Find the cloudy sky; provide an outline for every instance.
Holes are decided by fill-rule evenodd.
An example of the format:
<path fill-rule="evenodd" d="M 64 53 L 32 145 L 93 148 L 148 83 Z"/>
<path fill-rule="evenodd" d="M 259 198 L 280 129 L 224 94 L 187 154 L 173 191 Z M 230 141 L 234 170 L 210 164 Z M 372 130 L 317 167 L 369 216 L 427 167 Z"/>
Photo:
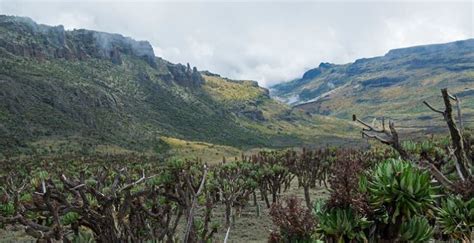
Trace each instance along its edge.
<path fill-rule="evenodd" d="M 147 40 L 153 45 L 156 55 L 173 62 L 189 63 L 201 70 L 208 70 L 235 79 L 252 79 L 267 87 L 276 83 L 300 77 L 306 70 L 318 66 L 320 62 L 347 63 L 359 58 L 383 55 L 390 49 L 415 45 L 447 42 L 474 37 L 474 0 L 450 2 L 430 1 L 423 1 L 415 3 L 408 1 L 347 1 L 276 2 L 262 1 L 258 2 L 230 1 L 91 1 L 36 1 L 0 0 L 0 14 L 27 16 L 40 23 L 52 25 L 64 25 L 66 29 L 83 28 L 118 33 L 140 40 Z"/>

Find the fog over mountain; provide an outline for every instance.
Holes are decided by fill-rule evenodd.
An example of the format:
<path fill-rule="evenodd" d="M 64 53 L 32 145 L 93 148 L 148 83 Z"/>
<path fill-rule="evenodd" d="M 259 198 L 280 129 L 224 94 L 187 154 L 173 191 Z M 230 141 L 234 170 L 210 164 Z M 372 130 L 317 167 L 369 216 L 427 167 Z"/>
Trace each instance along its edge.
<path fill-rule="evenodd" d="M 161 2 L 59 1 L 45 2 L 0 0 L 0 14 L 27 16 L 40 23 L 55 25 L 63 24 L 66 29 L 84 28 L 124 34 L 138 40 L 147 40 L 152 44 L 155 54 L 173 62 L 189 63 L 201 70 L 209 70 L 234 79 L 252 79 L 267 87 L 278 82 L 290 80 L 300 77 L 305 71 L 318 66 L 320 62 L 343 63 L 351 62 L 358 58 L 383 55 L 390 49 L 415 45 L 447 42 L 474 37 L 473 11 L 473 1 L 467 1 L 454 3 L 425 1 L 417 3 L 386 1 L 387 2 L 365 2 L 351 1 L 326 3 L 318 2 L 293 3 L 247 2 Z"/>

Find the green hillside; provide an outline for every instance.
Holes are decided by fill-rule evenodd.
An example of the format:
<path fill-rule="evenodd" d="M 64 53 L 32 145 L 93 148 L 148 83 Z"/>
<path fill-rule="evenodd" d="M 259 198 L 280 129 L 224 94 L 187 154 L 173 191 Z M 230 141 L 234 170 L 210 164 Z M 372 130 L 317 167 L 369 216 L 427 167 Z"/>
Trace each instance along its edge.
<path fill-rule="evenodd" d="M 4 155 L 44 152 L 94 151 L 101 145 L 129 151 L 159 152 L 165 148 L 161 136 L 226 145 L 241 148 L 291 146 L 312 143 L 324 138 L 331 142 L 338 138 L 327 130 L 336 123 L 342 131 L 350 128 L 346 122 L 306 115 L 270 98 L 267 91 L 253 82 L 232 81 L 209 73 L 202 74 L 196 68 L 168 62 L 154 55 L 151 45 L 145 41 L 136 41 L 120 35 L 86 30 L 65 31 L 62 26 L 52 27 L 38 24 L 27 18 L 0 16 L 0 138 L 0 150 Z"/>
<path fill-rule="evenodd" d="M 427 126 L 433 129 L 443 125 L 442 118 L 425 107 L 421 101 L 427 100 L 434 105 L 441 106 L 440 89 L 447 88 L 461 99 L 466 123 L 474 121 L 474 39 L 444 44 L 430 45 L 391 50 L 384 56 L 357 60 L 353 63 L 342 65 L 323 63 L 317 68 L 310 70 L 304 74 L 302 78 L 286 83 L 278 84 L 271 88 L 272 94 L 277 98 L 313 114 L 320 114 L 347 119 L 354 113 L 369 120 L 376 117 L 385 116 L 397 120 L 399 125 L 416 129 Z"/>

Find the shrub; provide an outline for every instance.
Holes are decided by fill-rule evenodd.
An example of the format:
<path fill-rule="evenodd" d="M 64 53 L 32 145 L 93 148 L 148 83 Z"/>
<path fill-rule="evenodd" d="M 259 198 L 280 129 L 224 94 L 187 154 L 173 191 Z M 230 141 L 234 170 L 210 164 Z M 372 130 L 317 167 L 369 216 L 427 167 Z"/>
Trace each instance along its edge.
<path fill-rule="evenodd" d="M 315 204 L 314 211 L 318 223 L 317 226 L 317 232 L 323 235 L 326 241 L 339 242 L 348 242 L 353 241 L 358 242 L 367 241 L 365 230 L 373 223 L 351 208 L 325 208 L 320 201 Z"/>
<path fill-rule="evenodd" d="M 370 204 L 378 214 L 377 220 L 379 224 L 379 233 L 382 238 L 387 239 L 395 239 L 399 233 L 401 223 L 410 219 L 414 216 L 426 214 L 429 208 L 433 206 L 436 188 L 431 184 L 431 180 L 429 172 L 420 170 L 411 163 L 401 160 L 390 159 L 375 167 L 374 170 L 368 173 L 366 188 Z"/>
<path fill-rule="evenodd" d="M 402 223 L 400 229 L 400 237 L 399 237 L 402 242 L 427 242 L 432 238 L 433 234 L 433 228 L 425 217 L 416 216 L 411 219 Z"/>
<path fill-rule="evenodd" d="M 358 152 L 354 151 L 340 151 L 331 168 L 331 175 L 329 179 L 329 182 L 331 186 L 330 191 L 330 197 L 328 203 L 328 208 L 344 208 L 351 207 L 360 212 L 364 212 L 368 211 L 365 195 L 360 192 L 358 184 L 359 184 L 359 177 L 366 168 L 364 161 L 365 156 Z"/>
<path fill-rule="evenodd" d="M 270 210 L 270 214 L 272 218 L 273 223 L 279 228 L 279 236 L 274 233 L 270 237 L 275 239 L 279 238 L 286 242 L 312 242 L 315 225 L 315 220 L 310 210 L 303 206 L 300 200 L 294 196 L 290 196 L 285 201 L 286 205 L 279 203 L 274 203 Z"/>
<path fill-rule="evenodd" d="M 467 201 L 463 201 L 460 197 L 454 197 L 452 198 L 448 198 L 442 201 L 441 206 L 437 211 L 437 222 L 443 234 L 449 236 L 449 238 L 464 241 L 469 242 L 472 233 L 474 228 L 474 197 Z"/>

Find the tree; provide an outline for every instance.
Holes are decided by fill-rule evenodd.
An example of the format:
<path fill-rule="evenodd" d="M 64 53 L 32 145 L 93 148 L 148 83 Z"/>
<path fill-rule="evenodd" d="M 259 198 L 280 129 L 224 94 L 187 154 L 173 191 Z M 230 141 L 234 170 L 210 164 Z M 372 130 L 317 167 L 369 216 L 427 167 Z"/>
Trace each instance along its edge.
<path fill-rule="evenodd" d="M 289 168 L 290 172 L 294 174 L 298 179 L 298 185 L 303 188 L 306 206 L 310 209 L 312 209 L 312 205 L 310 196 L 309 189 L 316 187 L 317 184 L 321 185 L 324 184 L 327 188 L 326 181 L 328 176 L 332 158 L 333 158 L 332 153 L 329 149 L 325 149 L 309 150 L 304 147 L 302 151 L 299 155 L 296 151 L 287 151 L 285 155 L 285 163 Z"/>
<path fill-rule="evenodd" d="M 219 166 L 214 167 L 212 171 L 212 185 L 218 190 L 220 195 L 220 200 L 225 204 L 225 222 L 226 228 L 231 226 L 232 209 L 238 200 L 243 201 L 248 201 L 249 196 L 253 193 L 258 183 L 254 179 L 253 173 L 255 173 L 255 168 L 252 163 L 235 161 L 233 162 L 224 163 Z"/>

